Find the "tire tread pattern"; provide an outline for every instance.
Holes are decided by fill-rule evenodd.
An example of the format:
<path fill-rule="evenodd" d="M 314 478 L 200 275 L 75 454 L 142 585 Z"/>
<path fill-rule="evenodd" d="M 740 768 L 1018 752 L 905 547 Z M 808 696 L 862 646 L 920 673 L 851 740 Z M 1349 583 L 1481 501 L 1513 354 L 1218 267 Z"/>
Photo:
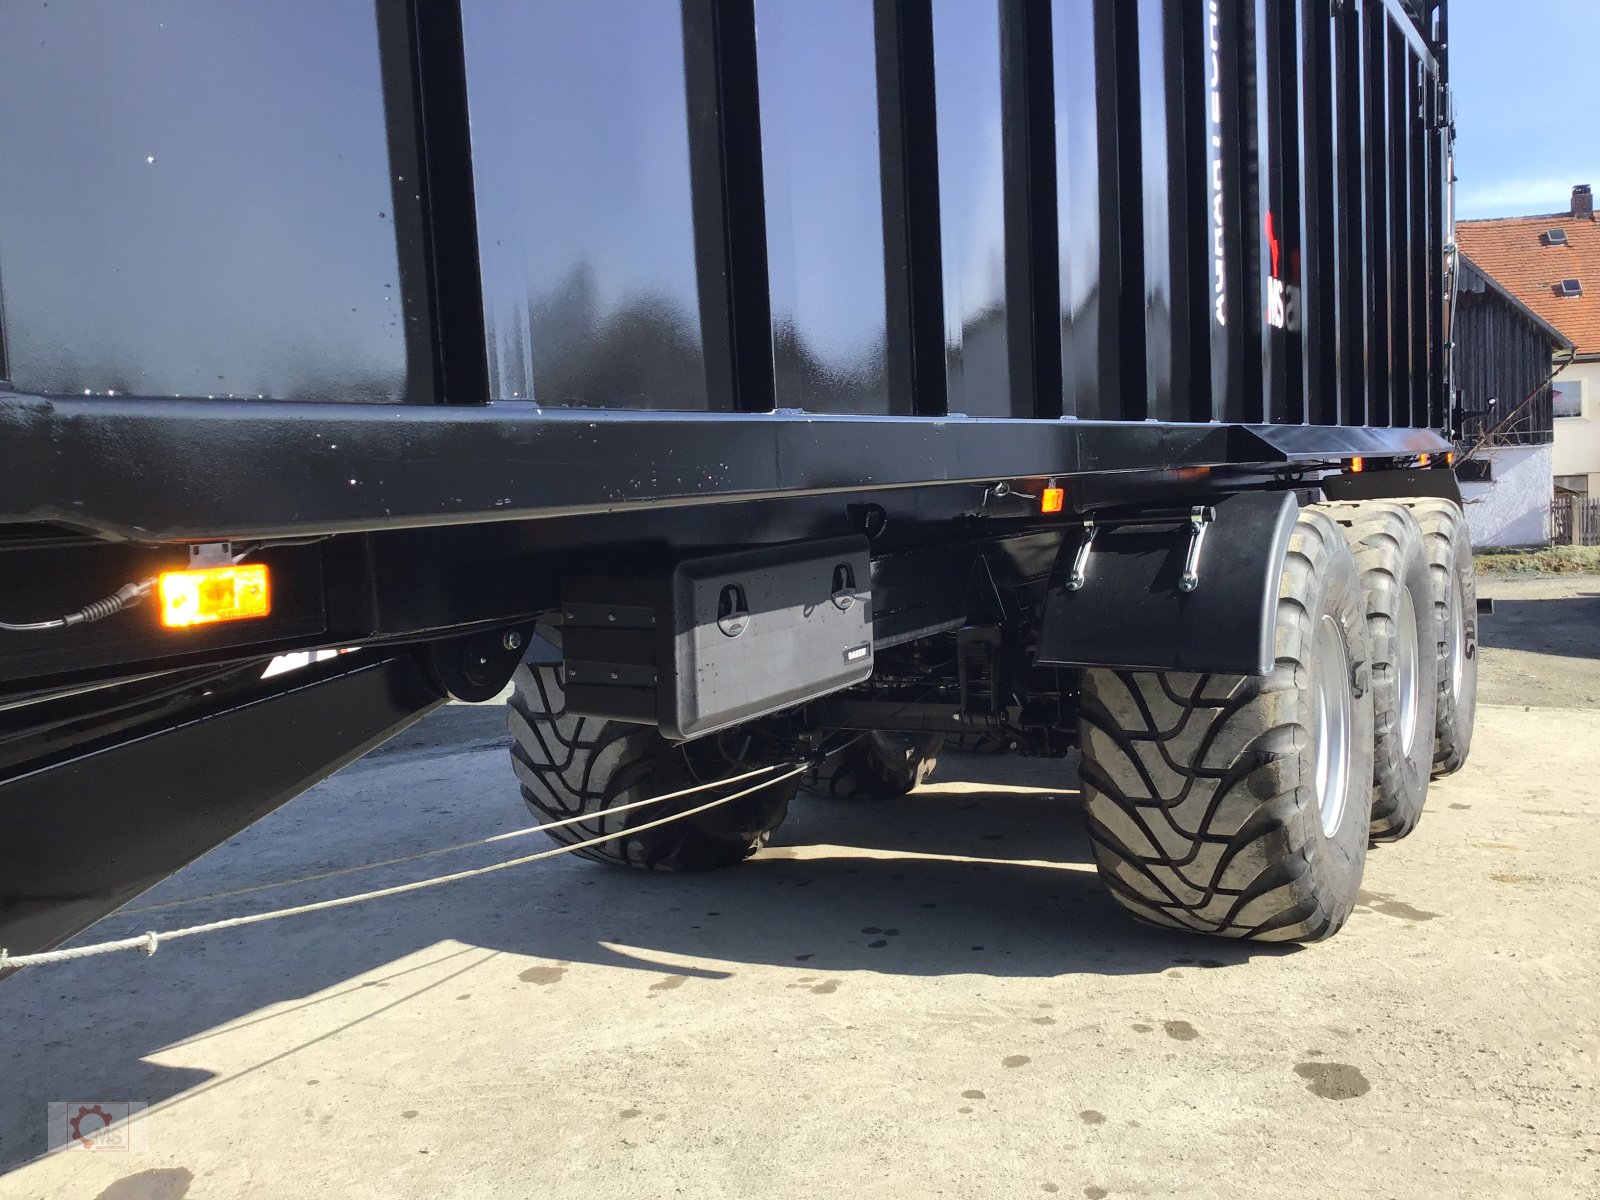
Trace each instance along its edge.
<path fill-rule="evenodd" d="M 1306 688 L 1318 619 L 1306 599 L 1320 594 L 1330 571 L 1348 575 L 1346 629 L 1354 622 L 1353 660 L 1365 660 L 1365 638 L 1349 552 L 1339 528 L 1324 515 L 1305 511 L 1291 538 L 1277 604 L 1275 670 L 1267 677 L 1090 669 L 1083 674 L 1080 726 L 1082 780 L 1089 833 L 1098 868 L 1112 895 L 1134 914 L 1155 924 L 1225 936 L 1266 940 L 1314 940 L 1334 934 L 1350 914 L 1367 842 L 1364 819 L 1357 840 L 1318 845 L 1323 836 L 1308 767 L 1311 717 Z M 1366 815 L 1367 789 L 1353 788 L 1349 802 Z M 1356 709 L 1356 729 L 1371 713 L 1370 698 Z M 1351 778 L 1370 769 L 1370 757 L 1357 756 Z M 1355 662 L 1361 692 L 1366 693 L 1364 661 Z"/>
<path fill-rule="evenodd" d="M 1359 570 L 1366 599 L 1375 714 L 1375 764 L 1371 834 L 1375 840 L 1394 841 L 1409 835 L 1420 822 L 1426 800 L 1432 757 L 1429 735 L 1436 723 L 1437 690 L 1433 677 L 1437 655 L 1434 608 L 1422 529 L 1408 507 L 1397 500 L 1328 501 L 1315 506 L 1343 526 Z M 1419 690 L 1412 755 L 1405 754 L 1400 725 L 1398 615 L 1408 587 L 1413 588 L 1422 611 L 1417 616 Z"/>
<path fill-rule="evenodd" d="M 541 822 L 583 816 L 587 819 L 546 834 L 560 846 L 605 836 L 705 803 L 718 793 L 714 788 L 661 804 L 614 815 L 610 807 L 687 787 L 701 781 L 683 747 L 668 742 L 652 727 L 566 714 L 558 665 L 525 664 L 517 669 L 508 709 L 512 761 L 526 805 Z M 593 861 L 653 870 L 692 871 L 732 866 L 756 851 L 782 820 L 799 785 L 798 775 L 706 813 L 573 852 Z M 736 764 L 719 774 L 739 773 Z M 748 783 L 725 788 L 734 792 Z"/>
<path fill-rule="evenodd" d="M 812 790 L 831 797 L 857 800 L 890 799 L 907 795 L 931 776 L 944 743 L 943 735 L 894 734 L 878 731 L 870 731 L 829 757 L 805 776 L 805 785 Z"/>
<path fill-rule="evenodd" d="M 1436 778 L 1459 771 L 1469 756 L 1475 718 L 1477 673 L 1477 619 L 1475 570 L 1465 516 L 1461 507 L 1446 499 L 1428 497 L 1404 500 L 1423 530 L 1439 632 L 1439 666 L 1436 734 L 1432 774 Z M 1468 649 L 1465 672 L 1457 699 L 1447 629 L 1452 601 L 1451 576 L 1459 576 Z"/>

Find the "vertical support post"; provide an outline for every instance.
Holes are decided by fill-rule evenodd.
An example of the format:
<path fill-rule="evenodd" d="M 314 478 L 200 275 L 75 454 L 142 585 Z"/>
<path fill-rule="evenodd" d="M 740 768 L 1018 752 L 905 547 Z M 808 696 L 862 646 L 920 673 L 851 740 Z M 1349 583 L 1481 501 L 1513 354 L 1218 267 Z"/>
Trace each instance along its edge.
<path fill-rule="evenodd" d="M 695 243 L 707 382 L 713 411 L 771 412 L 774 406 L 771 312 L 767 264 L 764 190 L 753 0 L 683 0 L 682 7 Z"/>
<path fill-rule="evenodd" d="M 1387 10 L 1382 0 L 1364 0 L 1361 16 L 1365 61 L 1362 77 L 1365 81 L 1365 176 L 1367 187 L 1368 231 L 1365 268 L 1371 285 L 1368 295 L 1367 424 L 1384 427 L 1391 424 L 1393 375 L 1391 355 L 1391 277 L 1389 159 Z"/>
<path fill-rule="evenodd" d="M 1238 0 L 1206 0 L 1203 37 L 1205 102 L 1202 108 L 1205 120 L 1207 225 L 1206 250 L 1209 294 L 1207 307 L 1212 406 L 1209 418 L 1232 423 L 1248 419 L 1246 361 L 1249 356 L 1252 306 L 1246 261 L 1254 234 L 1243 221 L 1246 208 L 1242 162 L 1244 140 L 1240 36 L 1243 23 Z"/>
<path fill-rule="evenodd" d="M 1428 425 L 1429 391 L 1432 376 L 1430 346 L 1435 271 L 1429 253 L 1432 242 L 1431 231 L 1434 221 L 1427 175 L 1428 144 L 1432 137 L 1427 102 L 1428 77 L 1426 64 L 1420 54 L 1409 55 L 1407 120 L 1410 128 L 1408 176 L 1411 211 L 1411 234 L 1406 248 L 1410 259 L 1411 295 L 1411 387 L 1409 425 L 1421 428 Z"/>
<path fill-rule="evenodd" d="M 0 278 L 0 380 L 10 380 L 7 329 L 5 316 L 3 278 Z"/>
<path fill-rule="evenodd" d="M 1454 299 L 1446 285 L 1444 247 L 1455 240 L 1454 203 L 1453 115 L 1450 110 L 1449 89 L 1449 9 L 1445 0 L 1431 0 L 1429 11 L 1432 27 L 1431 45 L 1437 62 L 1436 97 L 1436 130 L 1430 146 L 1436 158 L 1429 175 L 1440 194 L 1433 210 L 1438 220 L 1431 272 L 1437 273 L 1441 294 L 1434 309 L 1440 326 L 1435 340 L 1438 356 L 1433 398 L 1435 428 L 1445 429 L 1449 427 L 1456 394 L 1454 359 L 1449 322 L 1453 318 Z"/>
<path fill-rule="evenodd" d="M 1140 129 L 1137 6 L 1125 0 L 1097 0 L 1095 17 L 1096 75 L 1100 81 L 1101 213 L 1101 377 L 1098 418 L 1134 421 L 1148 417 L 1143 290 L 1144 262 L 1141 181 L 1142 138 Z"/>
<path fill-rule="evenodd" d="M 1337 219 L 1333 222 L 1339 241 L 1339 302 L 1341 317 L 1340 359 L 1339 363 L 1342 421 L 1356 426 L 1368 423 L 1370 304 L 1367 265 L 1371 251 L 1365 180 L 1367 164 L 1364 76 L 1363 0 L 1348 0 L 1333 13 L 1334 67 L 1331 81 L 1335 92 L 1335 150 L 1337 165 L 1334 183 Z"/>
<path fill-rule="evenodd" d="M 1060 291 L 1057 213 L 1052 15 L 1049 5 L 1021 0 L 1002 0 L 1000 10 L 1005 229 L 1005 279 L 1008 357 L 1012 416 L 1054 418 L 1062 413 L 1062 369 L 1059 330 Z"/>
<path fill-rule="evenodd" d="M 1429 233 L 1427 251 L 1427 276 L 1430 287 L 1429 305 L 1430 337 L 1426 426 L 1441 430 L 1450 423 L 1447 404 L 1449 380 L 1447 337 L 1448 303 L 1445 275 L 1445 232 L 1449 219 L 1448 210 L 1449 181 L 1445 177 L 1449 161 L 1446 146 L 1450 134 L 1444 107 L 1444 94 L 1440 77 L 1436 74 L 1430 78 L 1428 86 L 1429 101 L 1426 174 L 1428 190 Z"/>
<path fill-rule="evenodd" d="M 874 0 L 875 17 L 887 303 L 887 371 L 891 413 L 939 416 L 947 412 L 937 133 L 931 0 Z"/>
<path fill-rule="evenodd" d="M 1306 340 L 1322 334 L 1309 320 L 1306 308 L 1307 258 L 1300 161 L 1302 153 L 1299 112 L 1302 94 L 1299 30 L 1302 17 L 1298 3 L 1267 4 L 1267 53 L 1270 84 L 1269 108 L 1271 200 L 1275 231 L 1281 244 L 1277 266 L 1285 304 L 1284 319 L 1275 336 L 1268 335 L 1272 353 L 1266 366 L 1270 378 L 1269 419 L 1287 423 L 1306 423 L 1308 416 L 1304 366 Z"/>
<path fill-rule="evenodd" d="M 1304 182 L 1300 190 L 1303 334 L 1301 338 L 1306 419 L 1317 424 L 1339 424 L 1342 419 L 1340 364 L 1343 329 L 1340 295 L 1341 222 L 1335 217 L 1337 167 L 1334 138 L 1336 116 L 1332 47 L 1333 17 L 1329 0 L 1300 0 L 1297 39 L 1301 80 L 1298 104 Z"/>
<path fill-rule="evenodd" d="M 1388 425 L 1399 426 L 1409 425 L 1413 374 L 1412 287 L 1410 244 L 1412 230 L 1409 173 L 1411 123 L 1409 113 L 1409 77 L 1411 73 L 1411 53 L 1403 35 L 1392 21 L 1387 22 L 1388 57 L 1387 82 L 1389 216 L 1391 367 L 1391 404 Z"/>
<path fill-rule="evenodd" d="M 375 5 L 391 165 L 393 200 L 407 356 L 408 391 L 428 402 L 464 405 L 485 403 L 489 389 L 467 99 L 465 56 L 459 0 L 410 0 L 406 3 Z"/>
<path fill-rule="evenodd" d="M 1212 144 L 1212 55 L 1209 37 L 1209 4 L 1196 4 L 1183 0 L 1167 0 L 1165 16 L 1169 85 L 1167 95 L 1170 188 L 1168 219 L 1172 260 L 1172 369 L 1176 402 L 1175 420 L 1202 422 L 1212 420 L 1217 404 L 1212 360 L 1214 311 L 1214 242 L 1211 165 L 1218 149 Z"/>

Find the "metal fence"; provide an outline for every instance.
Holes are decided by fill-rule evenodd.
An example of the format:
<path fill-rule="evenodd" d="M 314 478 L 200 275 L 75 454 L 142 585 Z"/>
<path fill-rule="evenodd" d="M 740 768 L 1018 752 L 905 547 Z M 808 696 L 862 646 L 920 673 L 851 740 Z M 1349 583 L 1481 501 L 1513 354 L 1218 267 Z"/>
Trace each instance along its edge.
<path fill-rule="evenodd" d="M 1592 546 L 1600 545 L 1600 500 L 1580 497 L 1560 497 L 1552 501 L 1550 508 L 1551 544 L 1556 545 L 1569 545 Z"/>

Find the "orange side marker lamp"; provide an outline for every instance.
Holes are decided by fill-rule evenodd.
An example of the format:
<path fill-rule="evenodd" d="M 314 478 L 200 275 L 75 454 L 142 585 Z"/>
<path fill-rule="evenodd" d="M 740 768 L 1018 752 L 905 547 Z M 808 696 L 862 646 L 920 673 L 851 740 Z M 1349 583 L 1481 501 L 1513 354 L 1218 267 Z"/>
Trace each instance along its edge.
<path fill-rule="evenodd" d="M 1063 487 L 1051 485 L 1045 487 L 1042 491 L 1040 499 L 1040 510 L 1042 514 L 1060 514 L 1064 509 L 1065 491 Z"/>
<path fill-rule="evenodd" d="M 219 566 L 162 573 L 159 578 L 160 618 L 163 626 L 172 629 L 267 616 L 272 611 L 269 573 L 266 565 L 257 563 Z"/>

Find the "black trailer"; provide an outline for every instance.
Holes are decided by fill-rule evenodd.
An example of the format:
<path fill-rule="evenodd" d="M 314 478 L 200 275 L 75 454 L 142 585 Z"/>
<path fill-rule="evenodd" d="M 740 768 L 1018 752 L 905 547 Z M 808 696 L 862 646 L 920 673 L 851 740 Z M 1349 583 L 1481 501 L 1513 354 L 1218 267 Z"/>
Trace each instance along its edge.
<path fill-rule="evenodd" d="M 55 945 L 447 700 L 490 698 L 512 680 L 513 762 L 535 814 L 589 817 L 557 838 L 619 835 L 585 854 L 637 866 L 693 870 L 736 863 L 760 847 L 800 785 L 790 778 L 691 820 L 629 832 L 694 799 L 609 810 L 762 764 L 810 758 L 812 786 L 863 798 L 913 789 L 952 736 L 1039 756 L 1078 753 L 1089 831 L 1107 887 L 1141 918 L 1226 936 L 1309 940 L 1332 934 L 1350 913 L 1369 840 L 1399 838 L 1417 823 L 1430 776 L 1459 768 L 1471 740 L 1477 612 L 1452 456 L 1450 130 L 1444 0 L 339 0 L 240 6 L 176 0 L 160 5 L 0 7 L 0 457 L 0 945 L 15 956 Z M 275 655 L 343 650 L 295 671 L 265 674 Z"/>

